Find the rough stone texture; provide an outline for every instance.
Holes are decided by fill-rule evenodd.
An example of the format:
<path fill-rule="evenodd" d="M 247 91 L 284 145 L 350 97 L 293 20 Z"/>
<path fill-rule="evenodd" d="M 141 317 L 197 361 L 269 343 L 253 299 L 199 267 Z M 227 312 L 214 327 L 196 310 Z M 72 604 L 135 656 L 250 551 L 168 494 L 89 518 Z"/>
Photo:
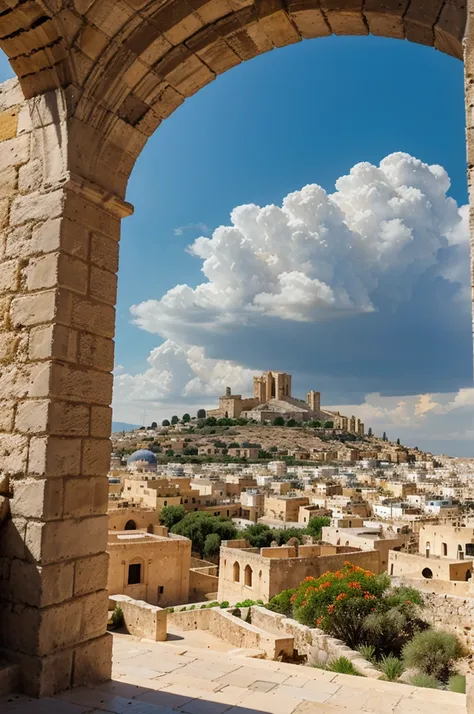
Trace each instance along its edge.
<path fill-rule="evenodd" d="M 306 656 L 308 665 L 324 665 L 343 656 L 352 661 L 355 668 L 366 677 L 379 680 L 381 674 L 371 663 L 363 658 L 360 653 L 351 649 L 339 639 L 331 637 L 318 628 L 310 628 L 282 615 L 254 605 L 251 609 L 252 614 L 251 619 L 253 624 L 262 629 L 271 632 L 279 632 L 291 635 L 294 641 L 294 648 L 300 656 Z"/>
<path fill-rule="evenodd" d="M 474 13 L 474 0 L 432 0 L 196 0 L 148 0 L 0 0 L 0 44 L 19 77 L 0 86 L 0 459 L 9 490 L 11 517 L 3 522 L 0 555 L 8 580 L 0 589 L 0 647 L 21 665 L 23 685 L 36 696 L 110 676 L 110 644 L 105 634 L 107 611 L 102 580 L 90 563 L 104 562 L 106 531 L 104 477 L 108 467 L 116 287 L 121 219 L 133 210 L 124 200 L 128 177 L 149 136 L 183 101 L 224 71 L 259 54 L 310 37 L 338 34 L 376 34 L 419 41 L 461 58 L 466 16 Z M 474 55 L 471 21 L 465 47 L 469 184 L 474 170 Z"/>
<path fill-rule="evenodd" d="M 127 631 L 134 636 L 141 637 L 155 641 L 166 641 L 167 635 L 167 610 L 150 604 L 144 601 L 136 600 L 125 595 L 114 595 L 109 598 L 112 608 L 119 606 L 122 610 L 124 618 L 124 624 Z"/>

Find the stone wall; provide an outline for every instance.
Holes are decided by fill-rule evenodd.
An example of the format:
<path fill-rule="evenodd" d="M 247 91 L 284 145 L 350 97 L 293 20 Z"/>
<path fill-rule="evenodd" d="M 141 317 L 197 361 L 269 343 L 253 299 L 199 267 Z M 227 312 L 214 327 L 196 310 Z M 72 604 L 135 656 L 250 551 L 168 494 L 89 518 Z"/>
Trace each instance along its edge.
<path fill-rule="evenodd" d="M 143 601 L 133 599 L 125 595 L 115 595 L 109 598 L 109 602 L 114 609 L 117 605 L 122 609 L 124 620 L 124 626 L 128 633 L 137 637 L 149 639 L 155 641 L 166 641 L 167 637 L 167 610 L 149 604 Z"/>
<path fill-rule="evenodd" d="M 377 679 L 382 675 L 373 665 L 362 657 L 359 652 L 352 650 L 343 642 L 326 634 L 318 628 L 310 628 L 282 615 L 254 605 L 251 609 L 251 620 L 254 625 L 269 632 L 291 635 L 294 641 L 294 648 L 298 655 L 306 657 L 309 665 L 325 665 L 342 656 L 352 661 L 355 668 L 365 676 Z"/>
<path fill-rule="evenodd" d="M 430 625 L 435 628 L 449 631 L 459 636 L 468 648 L 470 652 L 474 652 L 474 599 L 460 596 L 429 593 L 423 593 L 425 607 L 423 611 L 423 616 Z"/>
<path fill-rule="evenodd" d="M 0 541 L 0 648 L 4 655 L 21 663 L 22 683 L 29 694 L 44 695 L 111 676 L 111 642 L 106 633 L 107 609 L 107 473 L 110 461 L 111 400 L 118 247 L 121 219 L 133 210 L 124 200 L 130 173 L 150 135 L 184 101 L 223 72 L 262 53 L 312 37 L 345 34 L 374 34 L 420 42 L 462 59 L 466 16 L 465 0 L 395 2 L 350 0 L 297 3 L 209 0 L 193 4 L 179 2 L 151 3 L 144 12 L 140 2 L 100 0 L 69 2 L 65 0 L 0 0 L 1 32 L 0 43 L 19 79 L 0 86 L 0 463 L 9 483 L 0 494 L 10 496 L 11 518 L 4 524 Z M 465 43 L 468 161 L 470 186 L 474 163 L 473 121 L 474 55 L 471 21 Z"/>
<path fill-rule="evenodd" d="M 186 630 L 207 630 L 212 634 L 239 649 L 253 649 L 262 650 L 269 659 L 275 659 L 283 655 L 289 657 L 293 656 L 293 636 L 283 633 L 272 633 L 246 622 L 242 619 L 234 616 L 229 611 L 216 608 L 197 610 L 183 612 L 176 612 L 168 615 L 168 621 L 179 629 Z"/>

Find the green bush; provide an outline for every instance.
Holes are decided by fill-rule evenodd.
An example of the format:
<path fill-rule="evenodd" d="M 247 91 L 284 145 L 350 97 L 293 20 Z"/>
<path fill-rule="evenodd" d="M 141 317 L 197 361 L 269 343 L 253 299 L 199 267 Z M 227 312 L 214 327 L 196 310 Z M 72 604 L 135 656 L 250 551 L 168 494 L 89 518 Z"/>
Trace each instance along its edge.
<path fill-rule="evenodd" d="M 207 603 L 207 608 L 211 608 L 218 607 L 220 606 L 219 602 L 215 601 L 208 604 Z"/>
<path fill-rule="evenodd" d="M 449 684 L 449 690 L 453 692 L 466 694 L 466 676 L 459 674 L 453 674 L 449 679 L 448 686 Z"/>
<path fill-rule="evenodd" d="M 358 650 L 362 657 L 368 661 L 373 663 L 375 660 L 376 648 L 372 645 L 364 644 L 359 646 Z"/>
<path fill-rule="evenodd" d="M 191 610 L 195 610 L 196 606 L 194 605 L 193 605 L 188 609 Z"/>
<path fill-rule="evenodd" d="M 111 616 L 112 626 L 116 629 L 123 627 L 124 623 L 124 617 L 123 612 L 120 606 L 116 605 Z"/>
<path fill-rule="evenodd" d="M 418 616 L 422 597 L 417 591 L 407 588 L 392 588 L 390 579 L 386 573 L 379 575 L 345 561 L 344 567 L 335 572 L 327 572 L 318 578 L 308 577 L 294 590 L 287 590 L 271 599 L 267 607 L 271 610 L 293 617 L 301 623 L 311 627 L 318 627 L 328 634 L 342 640 L 353 649 L 357 649 L 362 643 L 374 647 L 375 659 L 389 655 L 400 656 L 403 645 L 428 625 Z"/>
<path fill-rule="evenodd" d="M 208 607 L 207 604 L 202 604 L 200 607 L 200 609 L 206 609 Z"/>
<path fill-rule="evenodd" d="M 434 676 L 423 673 L 419 673 L 412 676 L 410 682 L 413 686 L 426 688 L 437 689 L 441 688 L 441 682 L 434 677 Z"/>
<path fill-rule="evenodd" d="M 409 668 L 416 668 L 420 671 L 444 682 L 448 680 L 453 671 L 454 663 L 465 655 L 465 651 L 459 639 L 454 635 L 445 631 L 426 630 L 415 635 L 412 640 L 403 647 L 403 657 L 405 665 Z"/>
<path fill-rule="evenodd" d="M 171 614 L 175 612 L 175 608 L 173 607 L 168 607 L 167 610 L 168 613 Z"/>
<path fill-rule="evenodd" d="M 335 660 L 334 660 L 327 665 L 327 670 L 338 673 L 358 676 L 362 676 L 357 670 L 349 659 L 343 656 L 342 656 Z"/>
<path fill-rule="evenodd" d="M 383 673 L 385 679 L 389 681 L 397 681 L 405 669 L 402 661 L 396 657 L 392 655 L 387 656 L 383 656 L 379 664 L 380 669 Z"/>
<path fill-rule="evenodd" d="M 229 601 L 222 601 L 220 604 L 220 608 L 224 609 L 229 607 L 230 604 Z"/>
<path fill-rule="evenodd" d="M 253 606 L 257 604 L 256 601 L 249 599 L 247 599 L 243 601 L 236 604 L 236 608 L 249 607 Z"/>
<path fill-rule="evenodd" d="M 293 610 L 293 606 L 291 600 L 292 596 L 296 593 L 296 589 L 289 589 L 283 591 L 279 594 L 270 599 L 269 603 L 265 606 L 272 611 L 278 613 L 283 614 L 289 618 L 292 614 Z"/>

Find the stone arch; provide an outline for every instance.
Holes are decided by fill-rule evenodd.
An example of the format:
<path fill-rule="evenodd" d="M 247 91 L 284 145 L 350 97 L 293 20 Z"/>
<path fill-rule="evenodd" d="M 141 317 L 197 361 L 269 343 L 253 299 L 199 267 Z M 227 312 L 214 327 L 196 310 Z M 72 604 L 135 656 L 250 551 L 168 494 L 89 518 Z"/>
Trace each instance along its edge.
<path fill-rule="evenodd" d="M 136 522 L 132 519 L 130 519 L 125 523 L 124 530 L 135 530 L 137 529 Z"/>
<path fill-rule="evenodd" d="M 240 565 L 236 560 L 233 565 L 233 581 L 236 582 L 240 582 Z"/>
<path fill-rule="evenodd" d="M 432 579 L 433 577 L 433 573 L 431 569 L 427 567 L 424 567 L 422 571 L 422 576 L 426 579 Z"/>
<path fill-rule="evenodd" d="M 374 34 L 420 42 L 460 58 L 467 13 L 465 0 L 252 0 L 247 4 L 226 0 L 142 0 L 139 13 L 127 0 L 113 0 L 113 13 L 107 0 L 85 0 L 81 4 L 57 0 L 0 0 L 0 46 L 9 58 L 19 78 L 0 85 L 0 228 L 5 251 L 0 264 L 0 398 L 3 406 L 0 451 L 4 473 L 13 476 L 14 489 L 10 501 L 11 519 L 3 526 L 0 553 L 10 571 L 9 591 L 0 608 L 0 648 L 25 662 L 23 684 L 28 694 L 40 695 L 110 677 L 111 643 L 106 634 L 107 612 L 107 473 L 110 462 L 111 401 L 118 245 L 121 219 L 134 210 L 124 199 L 130 173 L 150 134 L 187 98 L 228 69 L 259 54 L 309 38 L 347 34 Z M 468 157 L 469 173 L 473 170 L 474 43 L 470 34 L 465 38 Z M 79 627 L 49 639 L 43 633 L 67 620 L 72 607 Z M 61 573 L 62 592 L 53 592 L 49 585 Z M 29 585 L 27 596 L 22 585 L 27 577 Z M 27 632 L 21 624 L 35 622 Z"/>
<path fill-rule="evenodd" d="M 244 584 L 249 587 L 252 587 L 253 574 L 253 570 L 249 564 L 248 563 L 245 567 L 244 572 Z"/>

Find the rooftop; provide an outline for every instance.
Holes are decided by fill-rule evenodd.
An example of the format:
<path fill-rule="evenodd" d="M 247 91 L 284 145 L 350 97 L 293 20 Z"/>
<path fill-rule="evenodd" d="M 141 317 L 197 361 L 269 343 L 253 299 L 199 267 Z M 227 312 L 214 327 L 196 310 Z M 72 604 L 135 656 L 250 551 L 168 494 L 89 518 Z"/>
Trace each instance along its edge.
<path fill-rule="evenodd" d="M 172 714 L 177 711 L 186 714 L 268 714 L 429 714 L 442 709 L 443 714 L 466 714 L 466 696 L 445 691 L 416 688 L 407 685 L 339 674 L 313 668 L 245 657 L 235 651 L 214 651 L 210 642 L 199 642 L 194 633 L 173 633 L 173 641 L 162 643 L 140 640 L 131 636 L 114 634 L 112 680 L 92 688 L 80 688 L 66 692 L 54 698 L 32 700 L 25 696 L 16 695 L 0 698 L 0 709 L 3 714 L 155 714 Z"/>

